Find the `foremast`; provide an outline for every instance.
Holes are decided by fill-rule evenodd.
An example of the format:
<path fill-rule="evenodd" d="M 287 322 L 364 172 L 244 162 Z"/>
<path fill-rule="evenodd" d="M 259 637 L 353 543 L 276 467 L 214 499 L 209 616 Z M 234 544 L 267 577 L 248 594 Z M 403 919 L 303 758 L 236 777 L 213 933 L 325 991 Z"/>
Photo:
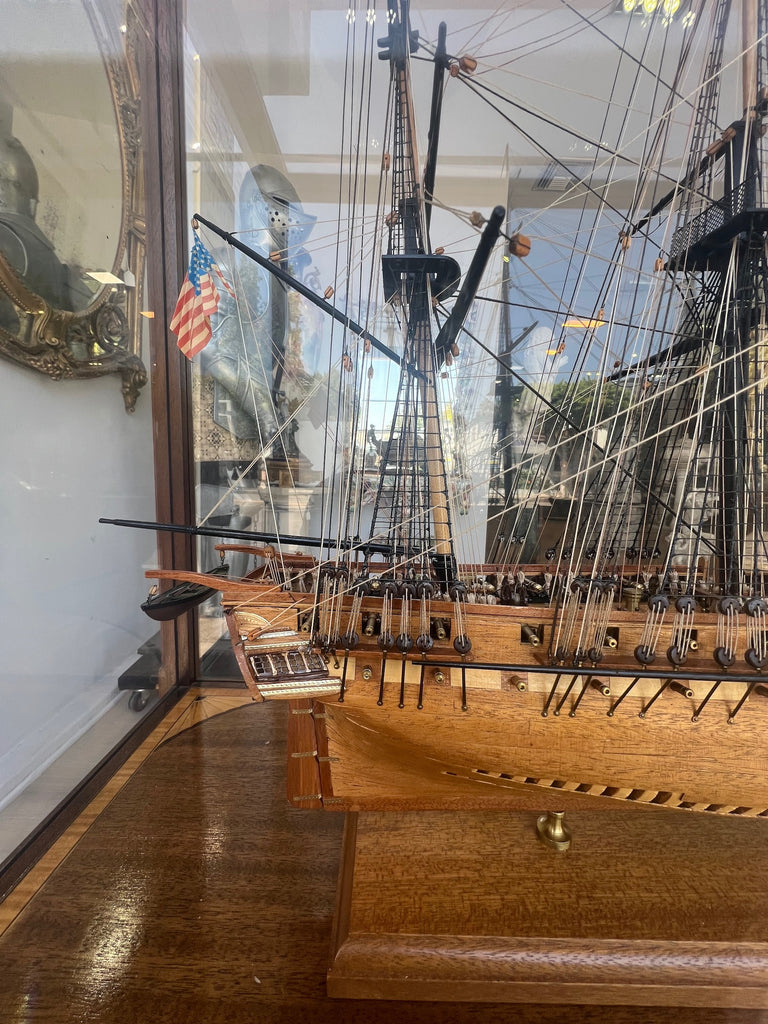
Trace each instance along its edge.
<path fill-rule="evenodd" d="M 391 172 L 391 194 L 385 221 L 388 232 L 387 251 L 382 260 L 385 299 L 393 305 L 403 334 L 402 366 L 388 440 L 385 444 L 371 527 L 371 541 L 387 538 L 392 545 L 392 561 L 406 566 L 408 574 L 427 580 L 433 568 L 441 589 L 447 592 L 457 583 L 457 566 L 450 508 L 449 482 L 444 454 L 436 379 L 441 365 L 455 354 L 455 337 L 477 287 L 485 262 L 498 235 L 503 210 L 496 210 L 484 234 L 482 265 L 469 275 L 456 303 L 463 311 L 450 340 L 442 332 L 432 340 L 432 309 L 457 289 L 461 270 L 453 258 L 431 250 L 429 231 L 431 203 L 434 186 L 443 80 L 448 64 L 445 47 L 446 29 L 441 23 L 436 52 L 428 155 L 423 188 L 420 180 L 409 56 L 419 48 L 418 33 L 410 28 L 408 0 L 388 0 L 388 35 L 379 40 L 380 59 L 391 62 L 392 151 L 384 159 Z"/>

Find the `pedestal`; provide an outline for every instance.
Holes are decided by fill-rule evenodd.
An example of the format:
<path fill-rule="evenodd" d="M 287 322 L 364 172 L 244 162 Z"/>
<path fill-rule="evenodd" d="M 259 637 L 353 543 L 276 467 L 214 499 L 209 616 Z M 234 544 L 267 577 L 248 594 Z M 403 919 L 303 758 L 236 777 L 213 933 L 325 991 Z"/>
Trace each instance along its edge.
<path fill-rule="evenodd" d="M 328 995 L 339 998 L 680 1006 L 768 1007 L 768 876 L 764 854 L 768 822 L 664 811 L 657 813 L 568 812 L 567 820 L 574 839 L 568 852 L 554 852 L 537 839 L 536 813 L 364 813 L 348 815 L 328 981 Z"/>

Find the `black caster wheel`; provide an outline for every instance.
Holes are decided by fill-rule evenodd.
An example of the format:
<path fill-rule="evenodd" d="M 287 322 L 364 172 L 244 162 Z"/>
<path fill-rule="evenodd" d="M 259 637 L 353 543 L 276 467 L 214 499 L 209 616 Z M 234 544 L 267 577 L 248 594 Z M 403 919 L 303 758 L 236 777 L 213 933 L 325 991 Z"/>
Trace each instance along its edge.
<path fill-rule="evenodd" d="M 149 691 L 136 690 L 138 691 L 132 691 L 128 704 L 129 709 L 135 712 L 141 712 L 147 705 L 149 701 Z"/>

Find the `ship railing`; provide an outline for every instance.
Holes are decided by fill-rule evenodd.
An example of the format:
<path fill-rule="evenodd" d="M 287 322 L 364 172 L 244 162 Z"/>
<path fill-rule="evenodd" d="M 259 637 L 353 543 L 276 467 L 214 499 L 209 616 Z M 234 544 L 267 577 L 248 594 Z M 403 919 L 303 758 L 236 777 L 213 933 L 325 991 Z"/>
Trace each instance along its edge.
<path fill-rule="evenodd" d="M 757 180 L 753 177 L 746 180 L 730 193 L 711 203 L 700 213 L 678 229 L 673 235 L 669 252 L 669 261 L 674 261 L 697 244 L 703 239 L 725 225 L 730 220 L 746 210 L 755 207 Z"/>

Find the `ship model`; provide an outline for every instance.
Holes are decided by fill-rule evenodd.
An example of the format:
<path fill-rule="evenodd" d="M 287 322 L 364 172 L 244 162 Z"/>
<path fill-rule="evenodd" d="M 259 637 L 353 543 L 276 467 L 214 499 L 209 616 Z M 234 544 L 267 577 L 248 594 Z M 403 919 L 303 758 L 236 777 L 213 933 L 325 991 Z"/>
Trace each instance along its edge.
<path fill-rule="evenodd" d="M 482 63 L 449 54 L 444 25 L 433 50 L 434 88 L 424 174 L 417 153 L 410 59 L 425 53 L 403 0 L 389 0 L 386 35 L 377 44 L 390 70 L 389 130 L 376 223 L 381 254 L 376 283 L 397 330 L 384 344 L 368 326 L 292 275 L 280 253 L 260 253 L 198 213 L 196 220 L 336 322 L 338 352 L 325 460 L 334 467 L 338 492 L 324 504 L 321 531 L 305 537 L 273 531 L 227 535 L 219 528 L 187 527 L 187 531 L 225 538 L 221 557 L 245 553 L 254 563 L 245 577 L 158 569 L 146 575 L 176 584 L 187 609 L 191 586 L 219 590 L 239 668 L 255 700 L 289 700 L 289 786 L 295 804 L 343 809 L 606 806 L 620 803 L 745 816 L 768 815 L 765 729 L 768 724 L 768 451 L 767 234 L 762 166 L 768 79 L 766 4 L 746 3 L 742 12 L 743 101 L 724 114 L 723 55 L 731 4 L 718 0 L 689 31 L 707 35 L 700 87 L 682 97 L 675 81 L 639 164 L 631 209 L 611 212 L 622 219 L 610 252 L 601 256 L 599 299 L 590 310 L 563 294 L 546 352 L 553 361 L 575 334 L 581 347 L 560 387 L 518 372 L 514 358 L 525 337 L 512 337 L 503 301 L 517 301 L 514 262 L 527 259 L 531 239 L 509 224 L 505 205 L 469 218 L 480 239 L 466 274 L 430 237 L 439 189 L 438 138 L 445 79 L 481 82 Z M 453 423 L 449 444 L 442 384 L 450 365 L 477 344 L 491 350 L 499 378 L 482 557 L 463 560 L 460 434 Z M 500 338 L 475 337 L 466 320 L 489 267 L 497 268 L 506 255 Z M 690 110 L 689 155 L 674 178 L 664 176 L 666 122 L 682 106 Z M 389 427 L 380 437 L 368 427 L 364 395 L 383 360 L 390 364 Z M 286 435 L 286 423 L 264 443 L 264 458 Z M 619 316 L 616 297 L 638 288 Z M 594 177 L 575 184 L 595 193 Z M 611 153 L 598 154 L 611 174 Z"/>

